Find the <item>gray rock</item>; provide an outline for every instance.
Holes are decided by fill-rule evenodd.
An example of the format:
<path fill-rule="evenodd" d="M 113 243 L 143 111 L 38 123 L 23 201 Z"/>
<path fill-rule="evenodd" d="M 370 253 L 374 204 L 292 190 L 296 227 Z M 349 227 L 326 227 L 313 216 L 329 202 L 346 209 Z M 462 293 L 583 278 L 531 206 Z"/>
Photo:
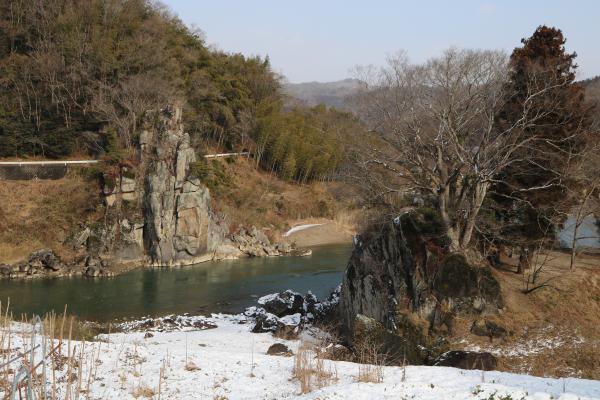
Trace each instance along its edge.
<path fill-rule="evenodd" d="M 31 253 L 28 262 L 31 269 L 44 270 L 58 271 L 64 267 L 64 265 L 51 249 L 43 249 Z"/>
<path fill-rule="evenodd" d="M 269 246 L 263 246 L 263 250 L 267 255 L 268 256 L 272 257 L 273 256 L 279 256 L 280 254 L 278 250 L 273 246 L 267 245 Z"/>
<path fill-rule="evenodd" d="M 467 351 L 450 351 L 443 354 L 437 359 L 434 361 L 433 365 L 438 366 L 446 366 L 470 370 L 474 369 L 487 371 L 496 369 L 497 365 L 497 358 L 490 353 L 482 352 L 484 353 Z"/>
<path fill-rule="evenodd" d="M 444 235 L 435 231 L 420 214 L 405 214 L 382 226 L 380 231 L 367 238 L 356 237 L 354 250 L 349 261 L 343 280 L 340 309 L 343 323 L 348 333 L 352 332 L 352 325 L 357 314 L 362 314 L 382 323 L 386 328 L 393 331 L 398 328 L 397 311 L 416 314 L 430 322 L 430 331 L 436 331 L 444 325 L 451 330 L 451 314 L 458 312 L 476 312 L 473 307 L 474 300 L 485 302 L 485 307 L 497 309 L 503 304 L 499 286 L 488 267 L 474 267 L 468 264 L 462 255 L 449 253 L 445 246 Z"/>
<path fill-rule="evenodd" d="M 259 299 L 258 302 L 266 311 L 280 317 L 304 312 L 304 298 L 300 294 L 287 289 L 285 292 L 264 296 Z"/>
<path fill-rule="evenodd" d="M 255 333 L 270 332 L 275 332 L 278 327 L 278 319 L 275 315 L 268 313 L 261 313 L 255 316 L 255 325 L 251 331 Z"/>
<path fill-rule="evenodd" d="M 180 107 L 167 107 L 156 115 L 149 115 L 149 123 L 143 134 L 142 151 L 142 160 L 148 164 L 143 198 L 145 223 L 144 232 L 145 247 L 154 265 L 174 265 L 186 260 L 192 260 L 215 251 L 223 240 L 220 230 L 215 229 L 214 216 L 211 209 L 209 190 L 197 179 L 189 176 L 190 163 L 195 161 L 194 151 L 190 144 L 189 135 L 183 131 Z"/>
<path fill-rule="evenodd" d="M 268 238 L 265 233 L 261 230 L 259 230 L 255 227 L 253 225 L 250 232 L 250 236 L 254 238 L 258 243 L 264 246 L 269 246 L 270 242 Z"/>
<path fill-rule="evenodd" d="M 214 257 L 215 260 L 219 260 L 236 259 L 241 257 L 245 255 L 239 248 L 231 244 L 225 244 L 218 247 L 215 252 Z"/>
<path fill-rule="evenodd" d="M 350 358 L 351 354 L 350 350 L 346 346 L 339 344 L 335 344 L 331 343 L 326 347 L 324 348 L 320 355 L 322 358 L 327 359 L 333 360 L 335 361 L 346 360 Z"/>
<path fill-rule="evenodd" d="M 19 272 L 23 273 L 27 273 L 30 269 L 30 265 L 26 262 L 21 262 L 16 265 L 19 271 Z"/>
<path fill-rule="evenodd" d="M 87 242 L 92 233 L 90 228 L 86 226 L 83 230 L 75 234 L 70 241 L 70 245 L 75 249 L 78 249 L 84 246 Z"/>
<path fill-rule="evenodd" d="M 290 253 L 292 250 L 292 246 L 288 243 L 282 242 L 284 243 L 277 243 L 275 246 L 275 248 L 280 252 L 278 253 L 286 254 Z"/>
<path fill-rule="evenodd" d="M 89 266 L 85 269 L 84 274 L 85 276 L 90 277 L 96 277 L 100 276 L 100 270 L 98 267 L 94 266 Z"/>

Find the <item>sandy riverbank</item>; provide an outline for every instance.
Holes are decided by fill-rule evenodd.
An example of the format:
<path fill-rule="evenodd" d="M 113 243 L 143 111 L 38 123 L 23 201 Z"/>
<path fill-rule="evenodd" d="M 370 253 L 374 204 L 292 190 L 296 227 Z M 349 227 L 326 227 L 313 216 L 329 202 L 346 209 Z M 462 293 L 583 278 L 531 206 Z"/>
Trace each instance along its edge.
<path fill-rule="evenodd" d="M 285 236 L 286 241 L 293 243 L 299 248 L 308 247 L 331 244 L 348 244 L 352 243 L 352 237 L 355 233 L 352 228 L 338 223 L 335 220 L 322 220 L 299 221 L 294 224 L 289 235 Z"/>

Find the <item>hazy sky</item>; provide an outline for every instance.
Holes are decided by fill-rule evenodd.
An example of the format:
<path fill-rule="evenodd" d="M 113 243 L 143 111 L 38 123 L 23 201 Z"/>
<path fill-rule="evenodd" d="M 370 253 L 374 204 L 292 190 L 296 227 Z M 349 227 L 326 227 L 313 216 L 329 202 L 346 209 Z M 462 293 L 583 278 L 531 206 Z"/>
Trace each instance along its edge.
<path fill-rule="evenodd" d="M 424 61 L 451 46 L 474 48 L 489 48 L 511 50 L 520 43 L 520 38 L 529 36 L 539 24 L 553 25 L 562 29 L 567 38 L 567 50 L 578 52 L 579 78 L 586 78 L 600 74 L 600 0 L 511 0 L 497 1 L 457 0 L 414 0 L 410 1 L 374 0 L 367 1 L 347 0 L 163 0 L 187 25 L 195 25 L 204 31 L 208 43 L 228 52 L 240 52 L 247 55 L 269 55 L 274 69 L 285 76 L 292 82 L 340 80 L 351 76 L 350 70 L 356 65 L 382 64 L 388 55 L 404 48 L 413 62 Z"/>

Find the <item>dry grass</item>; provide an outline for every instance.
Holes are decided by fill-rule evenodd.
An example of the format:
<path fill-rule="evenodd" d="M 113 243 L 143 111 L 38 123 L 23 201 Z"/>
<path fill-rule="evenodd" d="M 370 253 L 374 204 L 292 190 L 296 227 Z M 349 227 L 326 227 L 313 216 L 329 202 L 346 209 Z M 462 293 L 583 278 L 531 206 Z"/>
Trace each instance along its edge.
<path fill-rule="evenodd" d="M 139 385 L 134 388 L 132 395 L 136 399 L 141 397 L 146 398 L 153 398 L 157 393 L 154 389 L 150 387 L 143 383 L 140 383 Z"/>
<path fill-rule="evenodd" d="M 464 343 L 458 344 L 462 340 L 485 351 L 499 351 L 506 355 L 499 358 L 499 369 L 505 371 L 556 377 L 570 376 L 600 379 L 600 338 L 597 333 L 600 322 L 600 257 L 592 255 L 579 255 L 573 271 L 569 270 L 569 254 L 557 251 L 551 251 L 538 258 L 538 262 L 546 261 L 537 282 L 548 282 L 549 286 L 544 287 L 527 294 L 523 293 L 527 276 L 531 271 L 526 271 L 524 276 L 516 274 L 516 259 L 503 258 L 504 266 L 493 272 L 501 285 L 506 306 L 502 313 L 491 318 L 512 333 L 504 339 L 495 339 L 491 344 L 489 338 L 479 337 L 469 333 L 472 319 L 467 318 L 457 318 L 455 325 L 455 333 L 452 339 L 456 347 L 465 347 Z"/>
<path fill-rule="evenodd" d="M 97 183 L 72 173 L 60 180 L 19 181 L 2 181 L 0 188 L 0 262 L 12 263 L 27 257 L 30 252 L 42 248 L 53 248 L 62 258 L 68 259 L 74 256 L 73 252 L 63 244 L 68 235 L 77 230 L 79 224 L 97 219 L 101 200 Z"/>
<path fill-rule="evenodd" d="M 339 184 L 318 182 L 301 185 L 286 182 L 280 179 L 274 174 L 270 174 L 255 167 L 253 161 L 241 157 L 236 159 L 235 163 L 228 163 L 222 159 L 218 161 L 230 180 L 229 184 L 219 185 L 213 192 L 213 203 L 218 210 L 228 216 L 229 220 L 244 226 L 270 227 L 272 231 L 267 233 L 273 241 L 279 239 L 277 231 L 282 231 L 290 227 L 291 221 L 306 220 L 317 218 L 331 220 L 351 206 L 352 195 L 348 190 L 340 194 Z M 233 225 L 233 230 L 238 226 Z"/>
<path fill-rule="evenodd" d="M 103 343 L 74 342 L 78 327 L 74 318 L 67 316 L 66 312 L 61 316 L 50 314 L 44 317 L 41 324 L 35 325 L 33 320 L 20 319 L 21 325 L 6 323 L 0 329 L 0 363 L 7 366 L 0 371 L 0 385 L 7 396 L 11 395 L 11 383 L 17 368 L 20 363 L 31 369 L 32 379 L 32 386 L 35 398 L 42 398 L 42 391 L 46 390 L 49 394 L 48 398 L 57 399 L 57 386 L 62 386 L 67 398 L 89 398 L 90 386 L 97 378 L 97 367 Z M 32 327 L 37 325 L 34 358 L 34 364 L 29 363 L 33 339 Z M 25 383 L 21 382 L 18 388 L 19 392 L 18 397 L 23 398 Z M 42 358 L 46 359 L 45 366 L 46 379 L 50 384 L 46 385 L 42 374 L 44 370 Z M 11 320 L 11 313 L 4 308 L 3 319 Z M 23 344 L 23 348 L 14 348 L 16 336 Z M 45 350 L 43 358 L 41 350 Z M 5 364 L 10 360 L 11 364 Z"/>
<path fill-rule="evenodd" d="M 358 366 L 358 370 L 357 381 L 365 383 L 379 383 L 383 382 L 384 376 L 384 370 L 385 360 L 388 358 L 386 354 L 381 354 L 379 345 L 371 340 L 367 336 L 360 341 L 354 343 L 353 348 Z"/>
<path fill-rule="evenodd" d="M 301 393 L 308 393 L 312 391 L 329 385 L 337 380 L 337 372 L 334 365 L 324 359 L 321 355 L 318 347 L 313 344 L 301 341 L 294 359 L 293 377 L 299 381 Z"/>

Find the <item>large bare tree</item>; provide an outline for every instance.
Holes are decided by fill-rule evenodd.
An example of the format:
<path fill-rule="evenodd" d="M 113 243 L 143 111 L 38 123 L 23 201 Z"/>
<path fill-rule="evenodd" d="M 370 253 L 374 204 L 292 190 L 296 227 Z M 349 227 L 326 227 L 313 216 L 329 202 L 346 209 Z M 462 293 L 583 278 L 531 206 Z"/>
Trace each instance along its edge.
<path fill-rule="evenodd" d="M 507 167 L 526 158 L 528 151 L 549 140 L 542 134 L 531 135 L 527 133 L 560 106 L 559 99 L 553 100 L 552 94 L 556 88 L 571 83 L 549 74 L 532 74 L 526 87 L 527 93 L 519 102 L 518 118 L 512 118 L 509 124 L 499 120 L 498 113 L 511 97 L 511 86 L 507 84 L 510 68 L 507 56 L 503 52 L 449 49 L 441 56 L 421 65 L 411 65 L 403 53 L 389 58 L 387 66 L 381 69 L 363 68 L 358 70 L 358 76 L 365 85 L 358 99 L 358 109 L 362 116 L 386 142 L 387 149 L 371 149 L 365 153 L 362 161 L 366 171 L 387 170 L 396 178 L 387 181 L 377 180 L 379 194 L 417 192 L 425 196 L 437 210 L 446 227 L 452 250 L 464 250 L 471 242 L 479 213 L 491 187 Z M 552 176 L 561 176 L 568 171 L 571 155 L 565 152 L 563 165 L 547 167 L 560 169 Z M 558 182 L 541 182 L 522 190 L 535 190 Z M 404 184 L 391 183 L 401 180 Z"/>

